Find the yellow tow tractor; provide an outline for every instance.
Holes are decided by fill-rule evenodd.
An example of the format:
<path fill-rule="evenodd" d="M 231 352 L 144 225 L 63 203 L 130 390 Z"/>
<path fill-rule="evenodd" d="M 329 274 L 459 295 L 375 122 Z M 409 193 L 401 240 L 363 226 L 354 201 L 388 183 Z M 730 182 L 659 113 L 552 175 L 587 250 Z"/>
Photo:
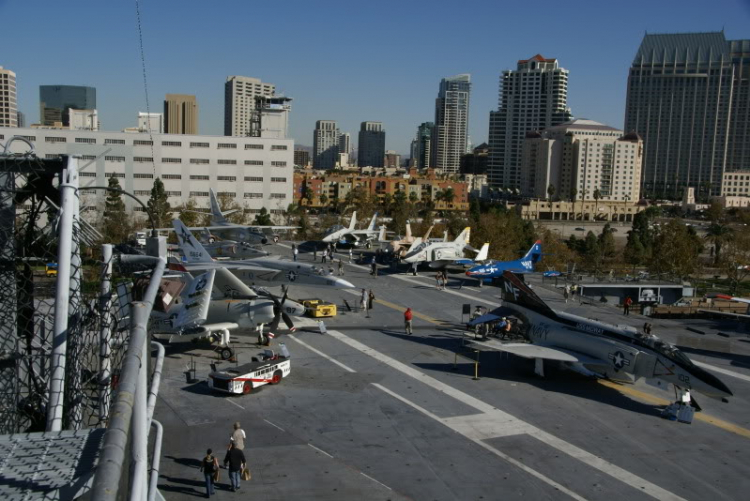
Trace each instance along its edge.
<path fill-rule="evenodd" d="M 58 264 L 54 262 L 50 262 L 45 265 L 45 273 L 47 277 L 56 277 L 58 273 Z"/>
<path fill-rule="evenodd" d="M 337 312 L 337 308 L 335 304 L 317 299 L 303 299 L 299 301 L 305 306 L 307 314 L 313 318 L 332 317 L 336 316 Z"/>

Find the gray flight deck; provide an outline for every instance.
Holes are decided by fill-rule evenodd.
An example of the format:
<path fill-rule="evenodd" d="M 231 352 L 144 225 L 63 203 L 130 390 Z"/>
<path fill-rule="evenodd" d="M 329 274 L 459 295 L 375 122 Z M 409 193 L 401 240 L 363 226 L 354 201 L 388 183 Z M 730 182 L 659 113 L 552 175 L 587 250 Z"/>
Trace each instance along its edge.
<path fill-rule="evenodd" d="M 291 374 L 276 386 L 266 385 L 242 397 L 210 393 L 204 379 L 219 356 L 207 346 L 176 338 L 168 345 L 156 416 L 165 427 L 159 489 L 168 501 L 205 496 L 204 479 L 197 467 L 207 447 L 215 449 L 221 462 L 235 421 L 240 421 L 247 434 L 245 453 L 254 478 L 237 493 L 230 493 L 227 470 L 223 470 L 215 499 L 293 500 L 427 500 L 566 499 L 613 500 L 666 499 L 712 500 L 747 499 L 750 483 L 750 342 L 743 322 L 652 320 L 654 333 L 685 348 L 687 355 L 720 378 L 735 394 L 728 404 L 693 394 L 703 410 L 690 425 L 660 419 L 659 411 L 674 395 L 672 388 L 659 388 L 642 381 L 630 386 L 594 380 L 547 365 L 544 380 L 533 375 L 533 361 L 494 352 L 480 352 L 480 380 L 473 380 L 473 364 L 461 356 L 454 371 L 455 352 L 460 348 L 462 303 L 491 308 L 499 303 L 497 287 L 478 288 L 462 274 L 451 274 L 448 291 L 435 290 L 434 272 L 425 271 L 416 277 L 384 271 L 374 279 L 365 267 L 346 264 L 346 280 L 374 291 L 377 301 L 368 318 L 361 312 L 347 312 L 342 300 L 357 306 L 360 289 L 352 291 L 290 287 L 291 298 L 319 297 L 339 304 L 339 316 L 326 320 L 327 334 L 320 334 L 313 319 L 301 319 L 297 334 L 278 336 L 274 343 L 285 342 L 292 355 Z M 647 319 L 638 315 L 625 316 L 611 305 L 565 303 L 560 292 L 532 276 L 534 289 L 551 307 L 612 323 L 626 323 L 640 328 Z M 241 364 L 260 351 L 253 332 L 234 331 L 233 340 Z M 403 333 L 403 307 L 415 311 L 413 337 Z M 188 384 L 184 373 L 193 358 L 200 382 Z M 287 244 L 272 246 L 275 252 L 290 254 Z M 302 261 L 312 260 L 312 254 L 299 254 Z"/>

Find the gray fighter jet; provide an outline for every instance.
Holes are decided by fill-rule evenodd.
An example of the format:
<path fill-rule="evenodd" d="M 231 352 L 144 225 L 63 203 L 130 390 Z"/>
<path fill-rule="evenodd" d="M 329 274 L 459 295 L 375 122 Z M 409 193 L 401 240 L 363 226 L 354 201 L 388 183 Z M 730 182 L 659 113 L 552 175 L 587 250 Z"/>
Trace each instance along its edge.
<path fill-rule="evenodd" d="M 552 309 L 546 304 L 513 273 L 506 271 L 500 279 L 502 283 L 503 305 L 495 310 L 472 321 L 469 325 L 474 325 L 497 321 L 507 316 L 518 318 L 517 333 L 526 342 L 504 342 L 498 339 L 490 339 L 471 341 L 478 345 L 536 360 L 535 372 L 543 377 L 543 360 L 558 361 L 573 370 L 588 376 L 594 376 L 629 382 L 633 382 L 638 378 L 657 378 L 672 384 L 686 395 L 693 390 L 710 397 L 724 400 L 732 394 L 731 390 L 717 377 L 694 364 L 687 356 L 674 346 L 654 336 L 641 333 L 629 326 L 612 325 Z"/>
<path fill-rule="evenodd" d="M 480 250 L 475 249 L 469 245 L 470 233 L 470 228 L 466 227 L 453 242 L 446 239 L 439 241 L 423 241 L 420 236 L 416 239 L 403 257 L 404 262 L 413 264 L 415 267 L 418 263 L 427 262 L 430 268 L 441 269 L 449 265 L 473 265 L 478 263 L 487 259 L 488 253 L 489 243 L 485 243 Z M 476 258 L 473 260 L 464 257 L 464 250 L 469 250 L 477 254 Z"/>
<path fill-rule="evenodd" d="M 205 271 L 213 269 L 227 269 L 246 285 L 253 286 L 264 286 L 301 285 L 331 288 L 354 288 L 353 284 L 343 279 L 334 276 L 330 270 L 277 257 L 264 257 L 255 259 L 239 260 L 214 261 L 206 250 L 183 223 L 177 218 L 173 222 L 181 250 L 186 259 L 187 263 L 184 267 L 187 271 Z"/>

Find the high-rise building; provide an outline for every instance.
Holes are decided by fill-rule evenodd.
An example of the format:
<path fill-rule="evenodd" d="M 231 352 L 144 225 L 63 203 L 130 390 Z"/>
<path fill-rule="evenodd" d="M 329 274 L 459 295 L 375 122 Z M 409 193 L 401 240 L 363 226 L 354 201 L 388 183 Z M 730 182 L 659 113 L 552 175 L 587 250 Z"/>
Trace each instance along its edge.
<path fill-rule="evenodd" d="M 358 167 L 383 167 L 384 163 L 385 145 L 385 133 L 381 122 L 371 122 L 362 122 L 359 133 L 358 144 Z"/>
<path fill-rule="evenodd" d="M 625 120 L 625 132 L 637 132 L 644 140 L 644 150 L 642 187 L 645 194 L 681 196 L 681 188 L 691 186 L 719 195 L 724 170 L 746 169 L 750 164 L 750 40 L 727 41 L 723 32 L 675 34 L 645 34 L 629 72 Z"/>
<path fill-rule="evenodd" d="M 167 94 L 164 103 L 164 132 L 170 134 L 187 134 L 198 135 L 198 104 L 194 95 L 171 94 Z"/>
<path fill-rule="evenodd" d="M 526 132 L 537 131 L 566 122 L 572 119 L 567 103 L 568 71 L 559 66 L 557 59 L 548 59 L 538 54 L 529 59 L 518 61 L 516 70 L 504 70 L 500 82 L 498 111 L 490 111 L 489 140 L 490 154 L 488 168 L 488 179 L 491 187 L 520 188 L 521 176 L 522 147 Z"/>
<path fill-rule="evenodd" d="M 300 168 L 307 168 L 310 163 L 310 152 L 306 150 L 294 150 L 294 166 Z"/>
<path fill-rule="evenodd" d="M 418 126 L 416 137 L 412 142 L 411 149 L 412 166 L 421 169 L 431 167 L 431 156 L 432 142 L 434 127 L 434 123 L 430 122 L 425 122 Z"/>
<path fill-rule="evenodd" d="M 338 159 L 338 149 L 340 132 L 335 121 L 329 120 L 320 120 L 316 122 L 316 127 L 314 133 L 313 158 L 313 169 L 334 169 Z"/>
<path fill-rule="evenodd" d="M 69 127 L 72 130 L 82 130 L 99 131 L 99 126 L 98 113 L 96 109 L 73 109 L 68 109 Z"/>
<path fill-rule="evenodd" d="M 19 111 L 17 113 L 17 123 L 19 128 L 22 128 L 26 127 L 26 123 L 25 114 Z"/>
<path fill-rule="evenodd" d="M 396 152 L 397 151 L 391 150 L 386 150 L 384 157 L 384 167 L 388 169 L 395 169 L 401 167 L 401 155 Z"/>
<path fill-rule="evenodd" d="M 339 153 L 351 154 L 351 148 L 350 133 L 342 133 L 339 137 Z"/>
<path fill-rule="evenodd" d="M 248 136 L 250 132 L 252 115 L 256 108 L 256 96 L 273 96 L 275 92 L 275 85 L 263 82 L 255 78 L 240 76 L 229 76 L 225 84 L 225 102 L 224 135 L 229 136 Z"/>
<path fill-rule="evenodd" d="M 521 192 L 526 197 L 543 199 L 550 198 L 577 200 L 597 200 L 625 202 L 638 202 L 640 195 L 643 141 L 636 133 L 623 134 L 621 130 L 587 119 L 577 119 L 570 122 L 548 128 L 543 131 L 528 131 L 522 147 Z"/>
<path fill-rule="evenodd" d="M 0 127 L 18 127 L 18 121 L 17 98 L 16 89 L 16 74 L 12 71 L 4 69 L 0 65 L 0 95 Z"/>
<path fill-rule="evenodd" d="M 462 74 L 441 80 L 435 108 L 435 123 L 432 138 L 431 159 L 430 166 L 448 173 L 457 173 L 460 167 L 460 158 L 466 151 L 468 135 L 468 127 L 471 83 L 469 74 Z"/>
<path fill-rule="evenodd" d="M 60 123 L 64 126 L 70 126 L 69 109 L 82 110 L 92 110 L 97 109 L 96 100 L 96 91 L 95 87 L 81 86 L 57 85 L 44 85 L 40 87 L 40 123 L 45 126 L 52 126 L 56 123 Z"/>

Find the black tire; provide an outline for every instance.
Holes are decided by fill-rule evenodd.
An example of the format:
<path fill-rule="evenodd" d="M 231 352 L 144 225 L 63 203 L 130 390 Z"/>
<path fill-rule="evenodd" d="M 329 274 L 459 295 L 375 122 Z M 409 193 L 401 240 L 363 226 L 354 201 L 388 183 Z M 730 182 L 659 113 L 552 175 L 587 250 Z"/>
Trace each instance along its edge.
<path fill-rule="evenodd" d="M 275 371 L 272 377 L 270 384 L 274 385 L 280 383 L 283 377 L 283 372 L 280 370 L 276 370 L 278 371 Z"/>
<path fill-rule="evenodd" d="M 220 356 L 222 360 L 229 360 L 234 354 L 233 350 L 231 348 L 225 347 L 220 350 Z"/>
<path fill-rule="evenodd" d="M 246 381 L 245 383 L 244 381 L 242 393 L 245 394 L 249 394 L 252 392 L 253 388 L 252 384 L 250 381 Z"/>

